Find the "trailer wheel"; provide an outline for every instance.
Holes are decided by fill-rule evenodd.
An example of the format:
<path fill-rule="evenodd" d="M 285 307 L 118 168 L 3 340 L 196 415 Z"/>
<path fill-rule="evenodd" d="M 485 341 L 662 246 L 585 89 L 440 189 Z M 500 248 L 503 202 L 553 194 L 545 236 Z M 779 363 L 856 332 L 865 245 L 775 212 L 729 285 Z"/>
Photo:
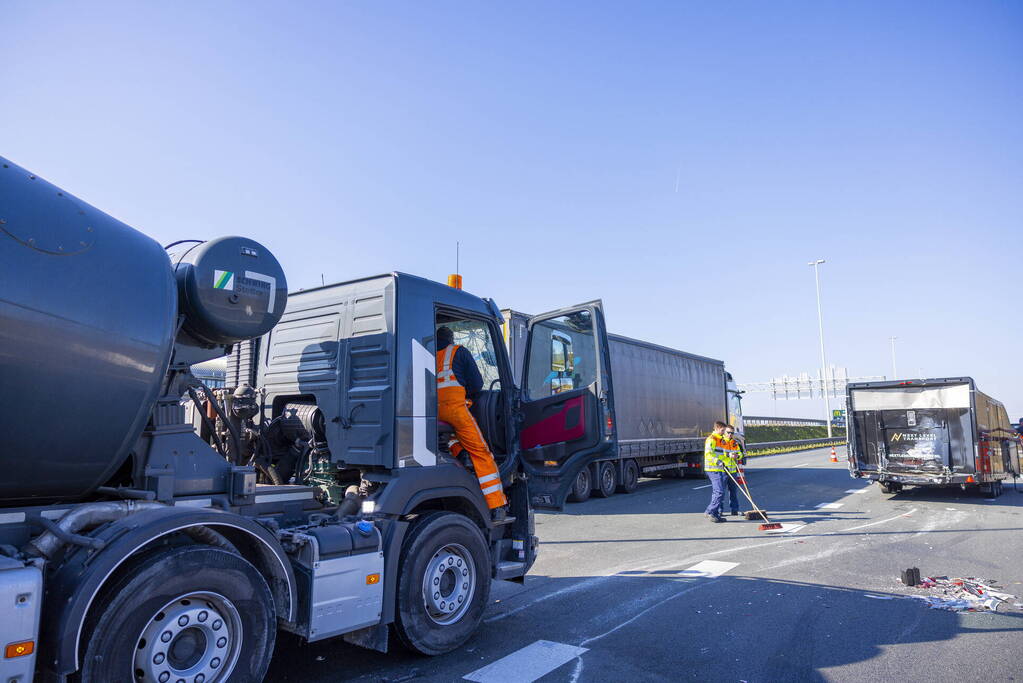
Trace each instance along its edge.
<path fill-rule="evenodd" d="M 598 467 L 598 478 L 596 487 L 594 487 L 594 492 L 598 497 L 607 498 L 614 494 L 617 486 L 617 475 L 614 463 L 610 462 L 602 462 Z"/>
<path fill-rule="evenodd" d="M 180 680 L 216 683 L 227 681 L 257 682 L 263 680 L 272 655 L 276 632 L 276 620 L 271 593 L 263 577 L 248 561 L 226 550 L 201 546 L 186 546 L 145 556 L 98 596 L 90 612 L 82 642 L 85 648 L 79 675 L 81 681 L 134 681 L 138 683 L 173 683 Z"/>
<path fill-rule="evenodd" d="M 998 498 L 1002 493 L 1002 485 L 1001 481 L 994 481 L 989 483 L 980 485 L 980 492 L 990 498 Z"/>
<path fill-rule="evenodd" d="M 580 503 L 589 499 L 592 489 L 592 482 L 589 467 L 587 466 L 580 470 L 574 482 L 568 498 L 570 501 Z"/>
<path fill-rule="evenodd" d="M 472 636 L 478 627 L 489 599 L 491 576 L 490 553 L 480 529 L 463 515 L 437 511 L 421 518 L 415 524 L 404 542 L 399 562 L 395 631 L 402 643 L 411 650 L 426 655 L 438 655 L 456 649 Z"/>
<path fill-rule="evenodd" d="M 628 460 L 623 463 L 622 472 L 622 479 L 617 488 L 618 492 L 628 494 L 634 492 L 638 487 L 639 471 L 639 467 L 634 460 Z"/>

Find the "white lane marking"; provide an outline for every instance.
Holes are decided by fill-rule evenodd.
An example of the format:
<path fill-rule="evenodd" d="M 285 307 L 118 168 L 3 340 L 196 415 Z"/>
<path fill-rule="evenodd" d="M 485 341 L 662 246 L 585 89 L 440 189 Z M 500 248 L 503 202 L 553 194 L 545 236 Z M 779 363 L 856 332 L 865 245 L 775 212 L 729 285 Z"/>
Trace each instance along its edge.
<path fill-rule="evenodd" d="M 697 486 L 699 487 L 695 487 L 691 490 L 697 490 L 707 488 L 712 486 L 712 484 L 706 484 L 708 485 Z"/>
<path fill-rule="evenodd" d="M 822 503 L 815 506 L 815 508 L 820 509 L 837 509 L 842 507 L 843 503 L 832 502 L 830 503 Z"/>
<path fill-rule="evenodd" d="M 544 676 L 586 652 L 588 648 L 575 646 L 543 640 L 539 640 L 523 648 L 464 676 L 463 680 L 474 681 L 478 683 L 530 683 Z"/>
<path fill-rule="evenodd" d="M 846 490 L 846 493 L 851 494 L 860 494 L 865 493 L 870 489 L 866 488 L 862 488 L 860 489 L 852 489 Z"/>
<path fill-rule="evenodd" d="M 805 467 L 809 465 L 811 463 L 801 463 L 803 464 L 799 464 L 791 466 L 791 467 L 796 468 L 801 467 Z"/>
<path fill-rule="evenodd" d="M 791 533 L 796 531 L 802 528 L 807 525 L 800 523 L 783 523 L 780 529 L 768 530 L 768 533 L 775 534 L 787 533 Z"/>
<path fill-rule="evenodd" d="M 875 526 L 899 519 L 900 518 L 909 516 L 918 510 L 917 508 L 913 508 L 908 512 L 882 520 L 862 525 L 852 527 L 835 532 L 833 533 L 842 533 L 854 530 Z"/>
<path fill-rule="evenodd" d="M 863 597 L 880 600 L 891 600 L 895 598 L 892 596 L 888 596 L 868 594 L 863 594 Z M 916 597 L 918 596 L 913 596 Z"/>
<path fill-rule="evenodd" d="M 24 522 L 26 515 L 22 512 L 17 512 L 13 513 L 0 513 L 0 524 L 15 523 L 19 523 Z"/>
<path fill-rule="evenodd" d="M 717 577 L 729 571 L 738 565 L 738 563 L 709 560 L 705 560 L 681 572 L 678 576 L 687 577 L 691 577 L 712 578 Z"/>

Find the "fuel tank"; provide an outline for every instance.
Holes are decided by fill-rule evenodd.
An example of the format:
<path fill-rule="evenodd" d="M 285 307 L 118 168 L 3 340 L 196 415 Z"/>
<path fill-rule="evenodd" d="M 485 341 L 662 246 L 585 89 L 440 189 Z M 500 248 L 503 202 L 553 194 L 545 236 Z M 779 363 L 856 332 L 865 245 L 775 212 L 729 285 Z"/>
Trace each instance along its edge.
<path fill-rule="evenodd" d="M 169 258 L 159 243 L 11 162 L 0 157 L 0 505 L 82 497 L 109 479 L 122 466 L 144 427 L 167 370 L 174 344 L 178 304 L 177 289 Z"/>

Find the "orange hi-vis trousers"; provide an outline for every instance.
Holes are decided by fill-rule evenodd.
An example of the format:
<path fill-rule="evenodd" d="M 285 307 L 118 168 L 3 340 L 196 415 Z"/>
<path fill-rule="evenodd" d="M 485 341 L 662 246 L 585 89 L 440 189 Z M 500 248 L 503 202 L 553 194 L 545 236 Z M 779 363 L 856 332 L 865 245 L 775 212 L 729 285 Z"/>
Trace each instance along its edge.
<path fill-rule="evenodd" d="M 469 411 L 469 403 L 461 398 L 457 400 L 440 400 L 438 404 L 438 419 L 447 422 L 453 426 L 455 431 L 455 439 L 451 445 L 451 454 L 456 457 L 463 449 L 468 451 L 482 492 L 490 509 L 501 507 L 507 504 L 496 462 L 475 420 Z"/>

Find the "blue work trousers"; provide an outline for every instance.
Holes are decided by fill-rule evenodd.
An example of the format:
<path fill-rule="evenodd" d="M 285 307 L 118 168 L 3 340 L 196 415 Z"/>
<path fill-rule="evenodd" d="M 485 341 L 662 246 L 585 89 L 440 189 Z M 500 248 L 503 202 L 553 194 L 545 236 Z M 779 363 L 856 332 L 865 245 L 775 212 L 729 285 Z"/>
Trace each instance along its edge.
<path fill-rule="evenodd" d="M 738 513 L 739 501 L 739 493 L 736 485 L 726 473 L 722 472 L 705 472 L 712 486 L 712 491 L 710 503 L 705 511 L 706 514 L 716 516 L 722 516 L 724 497 L 727 489 L 729 497 L 730 509 L 734 512 Z"/>

